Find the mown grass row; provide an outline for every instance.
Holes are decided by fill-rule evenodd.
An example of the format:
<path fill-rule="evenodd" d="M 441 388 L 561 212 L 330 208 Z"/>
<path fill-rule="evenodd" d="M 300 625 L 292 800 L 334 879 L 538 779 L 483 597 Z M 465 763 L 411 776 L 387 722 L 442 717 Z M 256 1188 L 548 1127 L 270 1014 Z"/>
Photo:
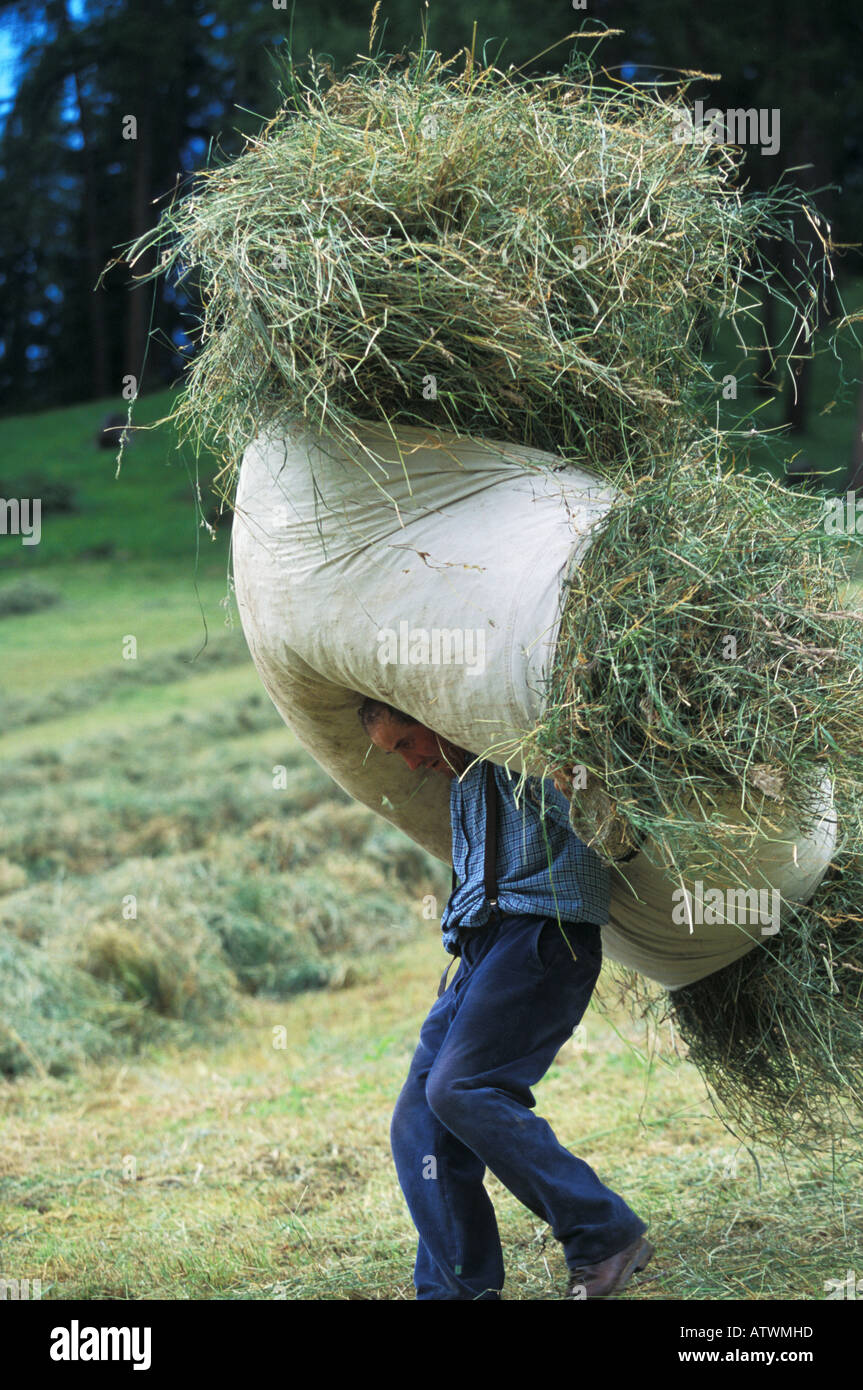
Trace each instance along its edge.
<path fill-rule="evenodd" d="M 191 715 L 179 715 L 139 744 L 133 732 L 107 734 L 7 764 L 0 846 L 0 974 L 6 986 L 0 1041 L 0 1070 L 58 1072 L 85 1058 L 115 1056 L 153 1039 L 233 1017 L 243 994 L 291 995 L 304 989 L 343 985 L 361 961 L 422 929 L 423 896 L 444 891 L 443 867 L 348 797 L 302 753 L 260 694 Z"/>

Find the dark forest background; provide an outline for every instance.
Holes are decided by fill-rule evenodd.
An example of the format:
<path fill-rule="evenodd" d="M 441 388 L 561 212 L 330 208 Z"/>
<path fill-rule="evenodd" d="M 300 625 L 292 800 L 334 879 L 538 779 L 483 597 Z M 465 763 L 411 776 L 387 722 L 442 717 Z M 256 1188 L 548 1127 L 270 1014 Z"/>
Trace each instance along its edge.
<path fill-rule="evenodd" d="M 178 380 L 190 306 L 168 285 L 132 287 L 128 270 L 114 268 L 94 293 L 101 270 L 122 245 L 151 225 L 178 178 L 214 157 L 239 153 L 244 133 L 257 128 L 278 106 L 278 74 L 288 43 L 298 64 L 312 51 L 339 69 L 367 50 L 371 3 L 366 0 L 249 0 L 46 0 L 40 3 L 0 0 L 0 18 L 8 59 L 0 131 L 0 413 L 18 413 L 116 396 L 127 373 L 152 392 Z M 677 68 L 722 76 L 699 78 L 689 94 L 717 107 L 780 108 L 782 145 L 774 156 L 749 147 L 746 168 L 751 188 L 770 187 L 785 170 L 804 188 L 821 190 L 815 201 L 832 224 L 835 242 L 851 244 L 839 261 L 840 282 L 859 274 L 863 192 L 863 9 L 844 0 L 733 0 L 713 8 L 681 0 L 590 0 L 584 9 L 562 0 L 540 7 L 517 0 L 483 0 L 470 10 L 457 0 L 432 0 L 427 20 L 430 45 L 450 54 L 471 42 L 475 18 L 479 53 L 542 72 L 563 67 L 572 45 L 557 41 L 574 30 L 599 24 L 625 32 L 600 44 L 600 59 L 610 72 L 640 82 L 668 79 Z M 419 0 L 383 0 L 377 40 L 388 53 L 417 46 L 424 10 Z M 786 420 L 794 432 L 804 429 L 809 400 L 805 367 L 795 392 L 788 390 Z M 124 139 L 124 117 L 136 117 L 137 139 Z M 142 366 L 150 328 L 155 329 L 143 381 Z M 768 336 L 772 301 L 765 295 Z M 823 304 L 825 322 L 837 305 Z"/>

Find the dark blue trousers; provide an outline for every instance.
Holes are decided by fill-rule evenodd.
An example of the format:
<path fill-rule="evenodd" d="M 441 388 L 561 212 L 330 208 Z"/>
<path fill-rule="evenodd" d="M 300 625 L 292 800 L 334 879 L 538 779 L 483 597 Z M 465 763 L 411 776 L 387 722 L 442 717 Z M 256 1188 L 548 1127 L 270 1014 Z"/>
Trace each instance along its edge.
<path fill-rule="evenodd" d="M 497 1300 L 504 1283 L 503 1257 L 493 1206 L 482 1181 L 487 1168 L 534 1214 L 547 1223 L 562 1245 L 568 1266 L 597 1262 L 624 1249 L 648 1227 L 585 1163 L 560 1144 L 547 1122 L 533 1112 L 536 1102 L 530 1088 L 542 1078 L 584 1015 L 602 964 L 600 928 L 588 923 L 558 923 L 550 918 L 496 913 L 486 928 L 465 937 L 458 971 L 429 1012 L 391 1123 L 391 1143 L 398 1178 L 419 1237 L 414 1279 L 417 1300 Z"/>

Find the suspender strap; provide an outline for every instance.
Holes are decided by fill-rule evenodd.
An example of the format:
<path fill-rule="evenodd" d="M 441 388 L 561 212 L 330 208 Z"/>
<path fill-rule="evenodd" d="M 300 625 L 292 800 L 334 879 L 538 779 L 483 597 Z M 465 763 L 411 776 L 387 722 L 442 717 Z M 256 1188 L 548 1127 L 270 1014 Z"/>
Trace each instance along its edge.
<path fill-rule="evenodd" d="M 498 901 L 497 892 L 496 863 L 497 799 L 493 763 L 489 760 L 486 764 L 485 790 L 486 796 L 486 830 L 484 864 L 484 883 L 486 899 L 491 906 L 497 906 Z"/>
<path fill-rule="evenodd" d="M 438 999 L 442 996 L 446 989 L 446 978 L 456 958 L 457 957 L 453 957 L 447 966 L 442 975 L 437 995 Z"/>

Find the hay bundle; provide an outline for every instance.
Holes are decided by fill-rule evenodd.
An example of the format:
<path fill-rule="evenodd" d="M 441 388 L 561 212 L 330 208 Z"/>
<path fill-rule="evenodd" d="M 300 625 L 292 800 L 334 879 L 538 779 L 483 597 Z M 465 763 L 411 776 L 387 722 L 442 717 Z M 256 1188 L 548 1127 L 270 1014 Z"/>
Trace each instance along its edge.
<path fill-rule="evenodd" d="M 787 213 L 800 199 L 784 191 L 743 199 L 739 186 L 740 151 L 687 138 L 684 84 L 669 94 L 600 84 L 587 64 L 574 58 L 562 76 L 525 80 L 467 61 L 462 71 L 424 51 L 405 64 L 368 60 L 337 82 L 326 72 L 293 87 L 281 111 L 232 164 L 208 170 L 127 255 L 132 266 L 150 246 L 162 251 L 157 275 L 181 267 L 199 286 L 204 306 L 200 343 L 173 419 L 184 437 L 220 456 L 222 496 L 231 497 L 239 460 L 262 427 L 288 432 L 300 421 L 350 453 L 371 479 L 385 476 L 382 459 L 361 438 L 368 421 L 449 432 L 527 445 L 589 470 L 623 491 L 570 584 L 544 716 L 521 745 L 522 760 L 581 766 L 589 780 L 572 801 L 573 826 L 609 857 L 648 838 L 681 873 L 694 850 L 731 858 L 741 879 L 766 817 L 795 808 L 803 821 L 826 774 L 843 806 L 844 841 L 861 837 L 863 674 L 860 617 L 841 610 L 844 541 L 826 530 L 818 503 L 738 472 L 725 440 L 707 426 L 704 387 L 715 386 L 702 359 L 703 327 L 717 314 L 743 318 L 758 311 L 762 286 L 758 244 L 788 234 Z M 861 995 L 853 990 L 860 937 L 852 872 L 833 923 L 850 983 L 836 995 L 810 990 L 811 1011 L 792 1028 L 792 1004 L 816 978 L 824 958 L 805 910 L 785 907 L 779 975 L 762 947 L 708 983 L 676 992 L 674 1004 L 695 1056 L 731 1110 L 757 1091 L 763 1130 L 784 1135 L 790 1110 L 806 1118 L 813 1088 L 847 1086 L 858 1096 Z M 779 1032 L 788 1056 L 808 1047 L 798 1096 L 775 1049 Z M 726 827 L 717 806 L 732 791 L 750 822 Z M 789 291 L 805 337 L 812 293 Z"/>
<path fill-rule="evenodd" d="M 698 418 L 699 386 L 710 379 L 701 360 L 701 329 L 715 313 L 743 317 L 759 308 L 758 238 L 783 235 L 789 195 L 743 199 L 737 186 L 741 150 L 694 140 L 681 88 L 669 94 L 601 84 L 585 62 L 573 58 L 564 75 L 526 79 L 425 53 L 406 66 L 368 60 L 338 82 L 316 70 L 308 87 L 297 83 L 278 114 L 233 163 L 202 172 L 194 186 L 129 253 L 132 266 L 151 245 L 162 252 L 158 274 L 180 267 L 194 276 L 206 307 L 199 344 L 175 419 L 186 436 L 220 455 L 232 482 L 239 458 L 265 418 L 275 427 L 299 419 L 346 439 L 361 420 L 377 419 L 479 434 L 540 448 L 608 475 L 644 471 L 678 457 Z"/>
<path fill-rule="evenodd" d="M 232 164 L 208 170 L 129 253 L 132 265 L 151 243 L 162 247 L 160 274 L 179 264 L 195 275 L 206 305 L 199 346 L 174 417 L 182 433 L 222 456 L 222 491 L 231 494 L 238 460 L 265 420 L 274 433 L 303 421 L 354 451 L 359 466 L 380 477 L 384 461 L 361 437 L 367 421 L 429 426 L 534 446 L 603 476 L 627 492 L 572 587 L 545 719 L 530 742 L 553 765 L 580 765 L 590 781 L 573 803 L 573 828 L 609 858 L 653 835 L 674 859 L 698 847 L 729 848 L 711 798 L 730 789 L 805 803 L 827 770 L 858 788 L 863 684 L 860 631 L 837 617 L 841 540 L 825 535 L 813 504 L 732 473 L 724 441 L 705 429 L 700 326 L 717 313 L 744 317 L 760 307 L 759 240 L 786 235 L 791 193 L 744 199 L 738 186 L 741 150 L 692 138 L 682 84 L 670 93 L 601 84 L 587 62 L 574 57 L 563 75 L 525 79 L 423 52 L 408 63 L 367 60 L 338 81 L 316 67 L 306 87 L 297 80 L 279 113 Z M 796 294 L 804 334 L 812 296 L 802 284 Z M 801 565 L 788 573 L 792 549 Z"/>
<path fill-rule="evenodd" d="M 863 615 L 843 609 L 841 587 L 845 576 L 841 543 L 825 531 L 823 505 L 816 499 L 792 494 L 769 479 L 718 470 L 697 457 L 665 473 L 642 478 L 610 512 L 583 565 L 572 569 L 545 715 L 528 743 L 551 762 L 560 758 L 585 770 L 583 791 L 575 783 L 570 816 L 577 833 L 610 859 L 650 839 L 660 848 L 663 862 L 685 867 L 693 852 L 705 850 L 745 873 L 771 813 L 794 807 L 804 824 L 826 772 L 844 797 L 843 833 L 850 842 L 863 843 Z M 728 788 L 736 791 L 747 822 L 728 826 L 716 801 Z"/>

